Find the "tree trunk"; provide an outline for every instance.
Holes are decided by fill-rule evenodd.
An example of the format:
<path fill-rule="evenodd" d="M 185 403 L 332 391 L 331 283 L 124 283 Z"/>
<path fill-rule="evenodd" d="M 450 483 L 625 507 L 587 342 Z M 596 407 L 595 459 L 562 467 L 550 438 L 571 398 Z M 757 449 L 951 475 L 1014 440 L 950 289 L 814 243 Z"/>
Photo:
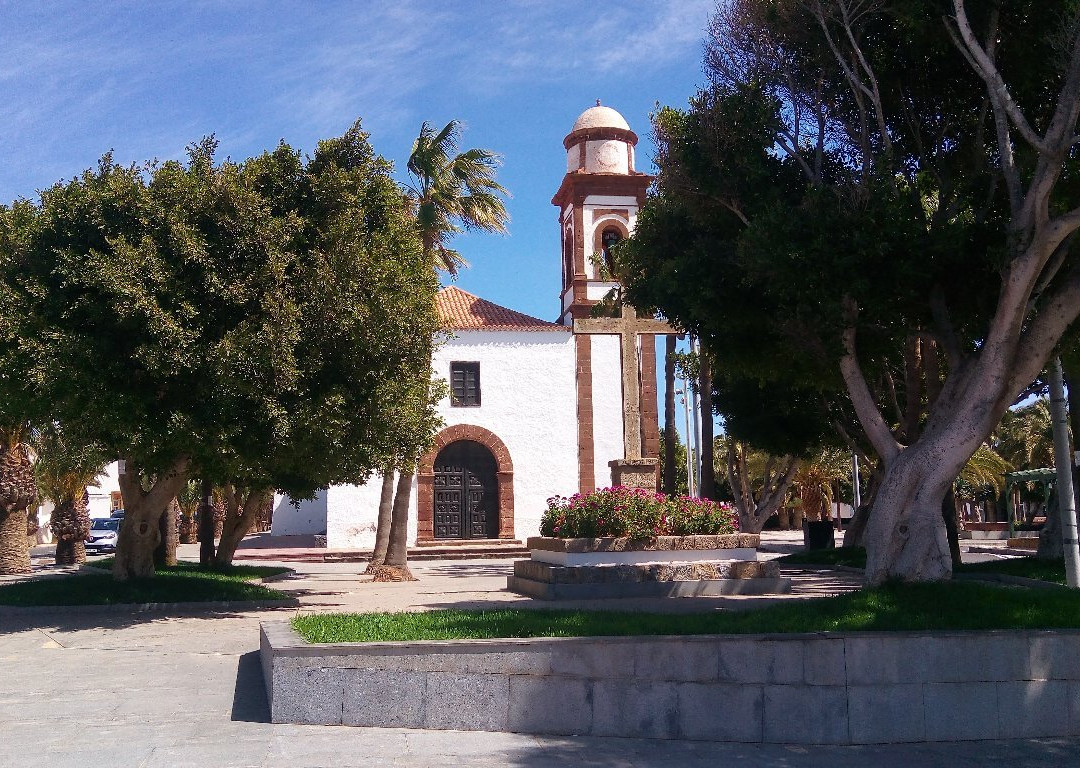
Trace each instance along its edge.
<path fill-rule="evenodd" d="M 155 569 L 177 565 L 177 548 L 179 541 L 179 532 L 178 525 L 179 507 L 178 500 L 174 497 L 159 522 L 159 529 L 160 541 L 154 552 L 154 559 Z"/>
<path fill-rule="evenodd" d="M 125 515 L 119 531 L 118 542 L 113 564 L 113 575 L 116 580 L 123 581 L 132 578 L 145 578 L 155 576 L 154 551 L 161 539 L 160 526 L 161 518 L 169 508 L 172 500 L 187 481 L 188 459 L 179 460 L 165 473 L 157 477 L 149 491 L 144 491 L 142 487 L 142 471 L 131 459 L 124 460 L 126 471 L 120 474 L 119 483 L 124 503 Z"/>
<path fill-rule="evenodd" d="M 377 572 L 375 578 L 386 578 L 390 580 L 416 580 L 408 569 L 407 550 L 408 520 L 413 474 L 412 468 L 402 468 L 399 473 L 396 492 L 391 514 L 391 528 L 388 547 L 384 565 L 380 567 L 380 571 L 390 570 L 384 576 Z"/>
<path fill-rule="evenodd" d="M 368 573 L 385 563 L 391 532 L 395 481 L 393 468 L 388 468 L 383 474 L 381 493 L 378 511 L 375 545 L 372 556 L 366 571 Z"/>
<path fill-rule="evenodd" d="M 198 536 L 200 543 L 200 567 L 209 568 L 213 566 L 215 551 L 214 540 L 216 511 L 213 496 L 213 489 L 210 481 L 203 479 L 201 485 L 201 489 L 198 518 Z"/>
<path fill-rule="evenodd" d="M 77 500 L 68 499 L 59 502 L 52 512 L 50 527 L 56 540 L 55 561 L 57 565 L 69 565 L 80 564 L 86 561 L 85 539 L 89 535 L 90 523 L 85 496 Z"/>
<path fill-rule="evenodd" d="M 197 538 L 195 529 L 197 513 L 197 506 L 195 515 L 182 509 L 178 530 L 179 541 L 183 544 L 193 544 L 197 542 Z"/>
<path fill-rule="evenodd" d="M 13 509 L 6 511 L 0 508 L 0 575 L 27 573 L 31 571 L 30 551 L 26 534 L 26 507 L 19 509 Z"/>
<path fill-rule="evenodd" d="M 273 488 L 261 488 L 249 492 L 244 500 L 241 491 L 232 489 L 231 498 L 226 497 L 226 516 L 223 522 L 222 534 L 214 558 L 214 568 L 220 570 L 224 570 L 231 566 L 235 552 L 240 542 L 254 527 L 267 499 L 272 497 L 274 492 Z"/>
<path fill-rule="evenodd" d="M 675 394 L 675 371 L 676 335 L 670 334 L 665 337 L 665 404 L 664 408 L 665 418 L 665 443 L 663 477 L 663 490 L 666 495 L 675 495 L 677 480 L 676 457 Z"/>
<path fill-rule="evenodd" d="M 863 546 L 865 531 L 869 520 L 871 508 L 870 504 L 862 504 L 853 512 L 853 516 L 844 533 L 843 546 L 846 547 Z"/>
<path fill-rule="evenodd" d="M 955 570 L 962 563 L 961 552 L 959 544 L 958 516 L 953 486 L 951 483 L 942 501 L 941 512 L 945 526 L 952 566 Z"/>
<path fill-rule="evenodd" d="M 37 490 L 27 446 L 15 439 L 0 451 L 0 575 L 23 573 L 31 571 L 29 540 L 27 536 L 28 524 L 28 508 L 37 496 Z"/>
<path fill-rule="evenodd" d="M 700 445 L 701 457 L 701 473 L 698 496 L 706 499 L 716 499 L 716 487 L 714 461 L 713 414 L 714 415 L 711 367 L 709 355 L 703 346 L 699 345 L 699 387 L 701 407 L 701 441 Z"/>
<path fill-rule="evenodd" d="M 873 586 L 891 579 L 910 581 L 949 580 L 952 572 L 952 558 L 942 512 L 942 503 L 946 492 L 963 464 L 956 459 L 966 449 L 952 450 L 950 462 L 946 460 L 948 452 L 931 438 L 925 439 L 898 454 L 887 468 L 867 525 L 864 538 L 867 554 L 866 583 Z"/>
<path fill-rule="evenodd" d="M 1055 500 L 1047 504 L 1045 515 L 1046 521 L 1038 537 L 1039 541 L 1035 557 L 1040 559 L 1055 560 L 1064 560 L 1064 551 L 1063 528 L 1059 504 Z"/>
<path fill-rule="evenodd" d="M 1069 425 L 1074 452 L 1080 447 L 1080 350 L 1073 349 L 1062 352 L 1060 358 L 1066 385 Z M 1077 509 L 1080 510 L 1080 465 L 1077 464 L 1074 453 L 1074 462 L 1072 467 L 1074 494 L 1077 498 Z M 1062 558 L 1064 558 L 1064 542 L 1062 542 Z M 1071 382 L 1077 382 L 1075 388 Z"/>

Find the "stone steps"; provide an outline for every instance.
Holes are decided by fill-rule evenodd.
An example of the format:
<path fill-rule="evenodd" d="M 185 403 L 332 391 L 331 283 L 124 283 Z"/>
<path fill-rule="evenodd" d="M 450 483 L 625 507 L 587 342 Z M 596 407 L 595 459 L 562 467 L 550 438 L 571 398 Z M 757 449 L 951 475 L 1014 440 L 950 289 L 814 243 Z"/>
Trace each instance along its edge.
<path fill-rule="evenodd" d="M 423 542 L 408 549 L 408 559 L 412 561 L 519 558 L 528 556 L 529 552 L 519 540 L 466 540 L 459 542 Z M 279 549 L 242 549 L 237 552 L 236 559 L 294 562 L 366 562 L 371 558 L 372 550 L 354 550 L 294 549 L 283 548 Z"/>

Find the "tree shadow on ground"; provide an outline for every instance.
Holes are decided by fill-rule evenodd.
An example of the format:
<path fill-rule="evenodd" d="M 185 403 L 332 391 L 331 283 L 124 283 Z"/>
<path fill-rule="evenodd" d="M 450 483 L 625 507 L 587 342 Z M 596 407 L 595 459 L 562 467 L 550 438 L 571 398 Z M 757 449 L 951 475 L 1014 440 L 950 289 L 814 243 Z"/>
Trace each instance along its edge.
<path fill-rule="evenodd" d="M 265 686 L 259 651 L 252 651 L 239 656 L 230 720 L 234 721 L 260 723 L 271 723 L 270 712 Z"/>
<path fill-rule="evenodd" d="M 1080 744 L 1076 739 L 1021 740 L 851 746 L 810 746 L 677 741 L 575 737 L 542 737 L 536 747 L 508 749 L 503 753 L 501 763 L 509 768 L 554 768 L 572 765 L 638 768 L 644 766 L 680 766 L 684 768 L 712 768 L 719 765 L 751 766 L 767 768 L 862 768 L 869 765 L 884 768 L 907 768 L 912 765 L 957 768 L 985 768 L 992 765 L 1013 768 L 1041 768 L 1076 765 L 1075 751 Z"/>
<path fill-rule="evenodd" d="M 410 562 L 410 567 L 420 576 L 430 575 L 452 578 L 503 577 L 510 575 L 513 571 L 512 561 L 501 561 L 477 563 L 456 563 L 452 561 L 443 564 L 428 566 L 421 561 L 416 562 Z"/>
<path fill-rule="evenodd" d="M 150 610 L 140 610 L 135 606 L 130 606 L 130 610 L 124 610 L 119 606 L 79 606 L 74 609 L 57 606 L 41 608 L 12 609 L 0 605 L 0 633 L 16 632 L 38 629 L 47 629 L 59 632 L 73 632 L 97 629 L 118 630 L 176 618 L 219 619 L 253 618 L 276 619 L 292 615 L 296 610 L 295 605 L 241 609 L 209 605 L 185 604 L 181 606 Z"/>

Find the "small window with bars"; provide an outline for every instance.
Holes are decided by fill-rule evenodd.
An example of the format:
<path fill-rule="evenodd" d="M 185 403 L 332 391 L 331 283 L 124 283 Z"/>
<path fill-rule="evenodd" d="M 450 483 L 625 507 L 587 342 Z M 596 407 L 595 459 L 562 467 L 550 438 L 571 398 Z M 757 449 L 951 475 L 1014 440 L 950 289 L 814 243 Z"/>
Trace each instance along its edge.
<path fill-rule="evenodd" d="M 458 407 L 480 406 L 481 402 L 479 367 L 479 362 L 451 362 L 451 405 Z"/>

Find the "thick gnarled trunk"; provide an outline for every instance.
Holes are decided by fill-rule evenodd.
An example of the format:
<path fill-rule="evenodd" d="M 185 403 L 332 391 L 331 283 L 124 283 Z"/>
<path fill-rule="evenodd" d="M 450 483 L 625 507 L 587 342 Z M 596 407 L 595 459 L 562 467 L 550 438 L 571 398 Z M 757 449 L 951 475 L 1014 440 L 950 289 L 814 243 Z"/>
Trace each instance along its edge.
<path fill-rule="evenodd" d="M 221 570 L 227 569 L 231 565 L 237 548 L 243 537 L 252 531 L 260 513 L 267 501 L 273 497 L 274 488 L 262 488 L 251 490 L 246 493 L 242 490 L 230 485 L 225 487 L 224 496 L 226 508 L 225 518 L 222 524 L 222 533 L 215 552 L 213 563 L 215 568 Z"/>
<path fill-rule="evenodd" d="M 778 460 L 771 458 L 767 462 L 759 496 L 755 499 L 752 483 L 747 470 L 746 454 L 747 448 L 739 445 L 735 440 L 729 440 L 726 465 L 726 473 L 729 485 L 735 497 L 735 504 L 739 519 L 739 531 L 747 533 L 760 533 L 768 519 L 778 511 L 784 503 L 798 467 L 798 459 L 788 455 Z"/>
<path fill-rule="evenodd" d="M 185 458 L 178 461 L 164 473 L 155 479 L 149 490 L 143 490 L 143 478 L 139 467 L 129 459 L 124 462 L 126 471 L 119 474 L 119 483 L 124 504 L 125 516 L 121 525 L 112 570 L 114 579 L 122 581 L 132 578 L 147 578 L 155 575 L 154 552 L 161 538 L 160 520 L 170 506 L 172 500 L 187 481 L 189 461 Z"/>
<path fill-rule="evenodd" d="M 27 446 L 19 440 L 19 430 L 14 430 L 8 437 L 7 443 L 0 452 L 0 575 L 23 573 L 31 571 L 30 550 L 28 536 L 28 509 L 38 493 Z"/>

